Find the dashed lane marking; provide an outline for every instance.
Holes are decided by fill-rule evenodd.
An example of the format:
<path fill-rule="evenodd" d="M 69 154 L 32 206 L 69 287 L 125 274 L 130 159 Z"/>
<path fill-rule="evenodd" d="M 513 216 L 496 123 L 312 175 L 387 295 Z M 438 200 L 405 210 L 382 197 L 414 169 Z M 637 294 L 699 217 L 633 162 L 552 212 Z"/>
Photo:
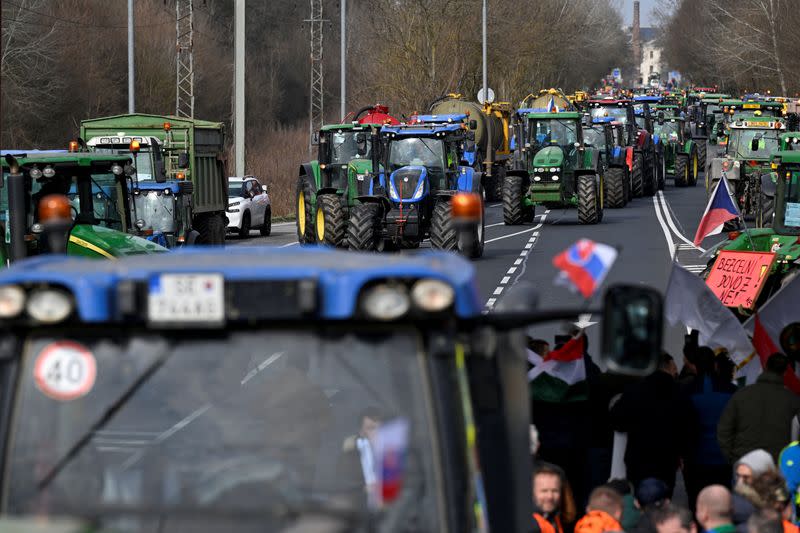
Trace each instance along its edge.
<path fill-rule="evenodd" d="M 487 244 L 527 233 L 535 231 L 541 228 L 544 222 L 545 218 L 550 211 L 548 208 L 542 215 L 536 215 L 536 217 L 541 217 L 538 224 L 530 228 L 517 232 L 505 235 L 487 240 L 485 240 L 485 244 Z"/>

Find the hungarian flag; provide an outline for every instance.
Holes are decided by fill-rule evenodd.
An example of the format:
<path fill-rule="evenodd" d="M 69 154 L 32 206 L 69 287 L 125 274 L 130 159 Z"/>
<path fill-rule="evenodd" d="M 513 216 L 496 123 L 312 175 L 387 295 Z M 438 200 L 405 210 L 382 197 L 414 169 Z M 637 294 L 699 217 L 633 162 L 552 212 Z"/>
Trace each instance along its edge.
<path fill-rule="evenodd" d="M 719 181 L 714 189 L 699 225 L 693 242 L 695 246 L 699 246 L 707 236 L 714 235 L 721 233 L 726 222 L 740 217 L 740 213 L 731 196 L 726 178 L 723 176 Z"/>
<path fill-rule="evenodd" d="M 552 351 L 530 370 L 528 374 L 531 396 L 534 400 L 553 403 L 580 401 L 588 399 L 585 362 L 583 357 L 585 349 L 584 338 L 582 333 L 580 336 L 572 338 L 562 346 Z M 529 357 L 530 362 L 536 359 Z"/>

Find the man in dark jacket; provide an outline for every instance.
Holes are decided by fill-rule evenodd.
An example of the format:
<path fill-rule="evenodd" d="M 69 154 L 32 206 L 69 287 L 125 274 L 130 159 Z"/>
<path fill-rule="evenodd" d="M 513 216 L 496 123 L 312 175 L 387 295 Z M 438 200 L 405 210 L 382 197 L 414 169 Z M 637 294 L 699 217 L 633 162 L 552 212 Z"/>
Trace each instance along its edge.
<path fill-rule="evenodd" d="M 768 358 L 764 372 L 758 378 L 755 384 L 744 387 L 733 396 L 723 411 L 717 430 L 717 436 L 720 447 L 727 460 L 732 463 L 752 450 L 760 448 L 766 449 L 776 461 L 783 447 L 791 441 L 791 428 L 793 419 L 800 413 L 800 398 L 784 387 L 783 376 L 788 366 L 788 357 L 777 352 Z"/>
<path fill-rule="evenodd" d="M 670 495 L 674 488 L 676 475 L 681 459 L 686 456 L 688 442 L 692 442 L 692 431 L 694 427 L 694 412 L 687 396 L 676 382 L 677 369 L 671 355 L 663 353 L 658 368 L 654 373 L 628 388 L 611 410 L 611 421 L 614 429 L 628 434 L 625 461 L 628 479 L 637 486 L 644 479 L 652 477 L 663 480 L 669 487 Z"/>

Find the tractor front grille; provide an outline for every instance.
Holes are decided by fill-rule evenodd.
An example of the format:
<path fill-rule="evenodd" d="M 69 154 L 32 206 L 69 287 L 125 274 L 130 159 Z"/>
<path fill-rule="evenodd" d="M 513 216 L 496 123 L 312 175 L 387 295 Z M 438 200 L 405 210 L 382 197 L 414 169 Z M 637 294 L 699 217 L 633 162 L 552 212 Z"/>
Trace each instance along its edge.
<path fill-rule="evenodd" d="M 423 171 L 420 169 L 400 169 L 393 174 L 392 181 L 396 192 L 401 200 L 411 200 L 423 176 Z"/>

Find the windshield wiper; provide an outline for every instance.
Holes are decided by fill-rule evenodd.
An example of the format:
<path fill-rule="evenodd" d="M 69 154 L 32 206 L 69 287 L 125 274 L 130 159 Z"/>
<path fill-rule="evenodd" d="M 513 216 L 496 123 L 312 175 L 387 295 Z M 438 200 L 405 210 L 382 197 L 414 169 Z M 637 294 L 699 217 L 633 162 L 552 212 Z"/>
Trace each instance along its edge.
<path fill-rule="evenodd" d="M 46 489 L 63 469 L 67 466 L 90 441 L 95 433 L 103 428 L 144 384 L 158 371 L 174 352 L 167 350 L 159 357 L 135 380 L 116 401 L 109 406 L 102 415 L 69 449 L 62 457 L 37 483 L 37 490 L 40 492 Z"/>

